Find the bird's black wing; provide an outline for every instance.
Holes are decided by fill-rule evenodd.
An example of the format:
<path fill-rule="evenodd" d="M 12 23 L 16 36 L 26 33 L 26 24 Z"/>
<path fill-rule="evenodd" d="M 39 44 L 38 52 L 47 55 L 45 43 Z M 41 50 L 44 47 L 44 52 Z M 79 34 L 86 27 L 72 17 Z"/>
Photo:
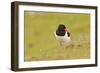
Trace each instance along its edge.
<path fill-rule="evenodd" d="M 70 36 L 70 32 L 67 32 L 68 36 L 69 38 Z"/>

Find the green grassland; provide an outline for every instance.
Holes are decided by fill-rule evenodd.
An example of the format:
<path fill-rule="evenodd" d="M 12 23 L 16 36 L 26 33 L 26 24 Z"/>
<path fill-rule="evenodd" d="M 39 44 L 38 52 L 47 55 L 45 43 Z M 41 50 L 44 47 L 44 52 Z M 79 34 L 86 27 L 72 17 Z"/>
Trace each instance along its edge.
<path fill-rule="evenodd" d="M 26 12 L 24 13 L 25 17 L 24 19 L 25 23 L 25 27 L 24 25 L 25 31 L 24 30 L 25 35 L 25 39 L 24 43 L 25 47 L 25 53 L 24 55 L 25 59 L 23 60 L 28 61 L 35 61 L 52 60 L 63 60 L 80 59 L 85 59 L 90 58 L 90 15 L 88 14 L 84 14 L 64 13 L 59 13 L 43 12 Z M 54 35 L 54 33 L 60 23 L 61 23 L 65 24 L 71 34 L 71 43 L 68 47 L 64 48 L 58 46 L 57 41 Z"/>

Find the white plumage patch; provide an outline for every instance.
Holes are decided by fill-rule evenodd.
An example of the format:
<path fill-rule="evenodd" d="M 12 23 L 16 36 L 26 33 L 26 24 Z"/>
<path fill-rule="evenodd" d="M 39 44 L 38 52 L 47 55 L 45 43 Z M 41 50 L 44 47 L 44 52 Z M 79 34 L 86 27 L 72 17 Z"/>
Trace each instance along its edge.
<path fill-rule="evenodd" d="M 56 35 L 56 32 L 54 32 L 54 33 L 59 45 L 63 47 L 65 47 L 69 45 L 71 40 L 70 37 L 68 37 L 67 31 L 64 36 L 60 36 Z"/>

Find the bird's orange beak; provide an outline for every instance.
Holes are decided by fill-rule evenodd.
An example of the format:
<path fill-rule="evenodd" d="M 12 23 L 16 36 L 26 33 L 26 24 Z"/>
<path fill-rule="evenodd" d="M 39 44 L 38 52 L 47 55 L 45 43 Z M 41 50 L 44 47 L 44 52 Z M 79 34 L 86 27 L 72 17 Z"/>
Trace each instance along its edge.
<path fill-rule="evenodd" d="M 66 31 L 67 31 L 66 27 L 65 30 Z"/>

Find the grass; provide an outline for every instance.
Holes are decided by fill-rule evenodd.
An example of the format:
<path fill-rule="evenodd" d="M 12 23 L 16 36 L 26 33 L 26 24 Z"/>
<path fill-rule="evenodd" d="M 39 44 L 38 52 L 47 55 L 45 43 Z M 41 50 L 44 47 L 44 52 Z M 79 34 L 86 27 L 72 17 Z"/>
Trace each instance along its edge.
<path fill-rule="evenodd" d="M 74 59 L 83 59 L 90 58 L 90 15 L 88 14 L 80 14 L 64 13 L 56 13 L 34 12 L 26 12 L 24 13 L 25 17 L 25 32 L 24 30 L 25 36 L 25 44 L 24 42 L 25 46 L 25 61 L 34 61 L 51 60 L 62 60 L 67 59 L 65 60 Z M 57 40 L 55 39 L 54 32 L 57 28 L 60 23 L 62 23 L 66 25 L 68 29 L 71 34 L 71 43 L 68 47 L 64 48 L 60 48 L 57 43 Z"/>

